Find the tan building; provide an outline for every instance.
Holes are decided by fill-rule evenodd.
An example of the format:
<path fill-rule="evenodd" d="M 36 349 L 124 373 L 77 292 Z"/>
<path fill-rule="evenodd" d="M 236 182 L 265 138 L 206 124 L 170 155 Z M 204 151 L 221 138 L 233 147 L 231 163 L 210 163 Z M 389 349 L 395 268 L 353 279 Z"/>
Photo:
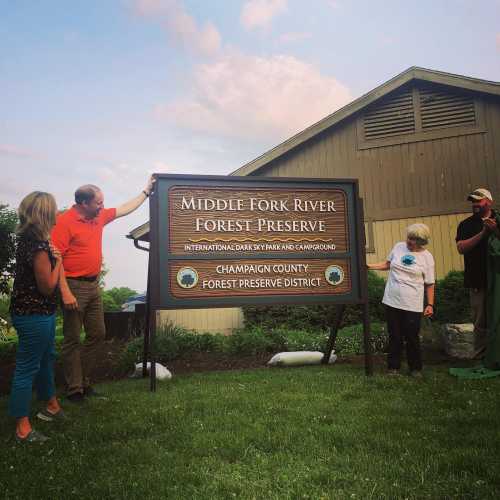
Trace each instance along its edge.
<path fill-rule="evenodd" d="M 256 176 L 326 178 L 359 178 L 360 195 L 364 201 L 368 262 L 383 260 L 394 243 L 404 239 L 404 230 L 411 222 L 420 221 L 430 226 L 432 237 L 429 249 L 435 257 L 437 276 L 442 277 L 451 270 L 462 269 L 462 260 L 455 248 L 454 239 L 458 222 L 470 214 L 470 203 L 466 201 L 467 194 L 476 187 L 487 187 L 496 197 L 500 196 L 500 83 L 413 67 L 404 72 L 236 170 L 231 175 Z M 170 311 L 163 313 L 183 326 L 204 331 L 226 332 L 241 325 L 242 317 L 239 308 L 222 310 Z M 146 239 L 149 228 L 146 224 L 131 232 L 131 238 Z"/>

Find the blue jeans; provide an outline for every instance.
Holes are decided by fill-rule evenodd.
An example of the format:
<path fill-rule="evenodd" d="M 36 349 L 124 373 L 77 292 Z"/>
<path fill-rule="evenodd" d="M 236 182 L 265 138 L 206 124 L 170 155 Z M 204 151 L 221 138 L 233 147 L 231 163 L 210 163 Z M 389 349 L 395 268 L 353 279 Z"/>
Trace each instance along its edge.
<path fill-rule="evenodd" d="M 16 365 L 12 383 L 9 405 L 9 414 L 17 418 L 29 416 L 32 396 L 33 384 L 35 384 L 38 400 L 47 401 L 55 395 L 54 369 L 55 349 L 55 314 L 49 316 L 45 315 L 16 315 L 12 314 L 12 323 L 17 331 L 19 341 L 16 356 Z"/>

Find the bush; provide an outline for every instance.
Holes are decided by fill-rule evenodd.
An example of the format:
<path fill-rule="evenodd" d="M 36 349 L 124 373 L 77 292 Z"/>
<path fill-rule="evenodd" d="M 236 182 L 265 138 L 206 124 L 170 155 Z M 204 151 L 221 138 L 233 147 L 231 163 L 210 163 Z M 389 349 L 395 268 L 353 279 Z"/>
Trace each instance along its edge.
<path fill-rule="evenodd" d="M 358 324 L 356 325 L 352 325 L 339 330 L 335 345 L 335 350 L 341 355 L 355 355 L 364 354 L 365 350 L 364 347 L 363 324 Z M 372 323 L 370 326 L 370 340 L 372 351 L 372 353 L 385 353 L 388 349 L 388 335 L 386 329 L 386 325 L 382 323 Z"/>
<path fill-rule="evenodd" d="M 156 358 L 159 362 L 164 364 L 195 352 L 216 352 L 242 356 L 254 356 L 258 354 L 282 352 L 287 351 L 325 351 L 329 337 L 329 330 L 307 330 L 278 328 L 269 330 L 260 326 L 236 330 L 231 336 L 225 336 L 218 334 L 198 334 L 167 322 L 160 328 L 156 336 L 155 347 Z M 335 347 L 336 351 L 343 355 L 364 354 L 363 333 L 362 324 L 357 324 L 339 330 Z M 143 349 L 143 339 L 138 338 L 129 342 L 121 357 L 119 367 L 125 371 L 131 369 L 135 363 L 142 361 Z M 374 323 L 371 326 L 371 339 L 373 352 L 385 352 L 387 345 L 387 337 L 384 324 Z"/>
<path fill-rule="evenodd" d="M 471 322 L 471 315 L 468 291 L 463 286 L 464 273 L 461 271 L 451 271 L 442 279 L 437 281 L 436 286 L 435 309 L 435 320 L 441 323 L 467 323 Z"/>
<path fill-rule="evenodd" d="M 324 351 L 327 345 L 329 334 L 326 330 L 321 331 L 321 330 L 310 331 L 304 330 L 278 330 L 284 339 L 283 351 Z"/>
<path fill-rule="evenodd" d="M 254 327 L 252 328 L 245 328 L 234 331 L 232 335 L 228 337 L 228 350 L 230 354 L 250 355 L 254 355 L 259 353 L 270 352 L 274 350 L 277 343 L 281 343 L 282 339 L 280 337 L 278 340 L 272 335 L 268 335 L 264 328 L 260 327 Z"/>
<path fill-rule="evenodd" d="M 274 306 L 243 306 L 245 328 L 250 328 L 258 326 L 271 330 L 278 328 L 283 328 L 291 330 L 298 330 L 315 331 L 328 329 L 335 320 L 337 311 L 335 306 L 331 305 L 293 306 L 278 305 Z M 384 307 L 381 303 L 385 286 L 385 280 L 373 272 L 368 271 L 368 280 L 369 309 L 371 321 L 378 322 L 385 320 Z M 355 305 L 348 305 L 345 310 L 342 325 L 347 326 L 362 322 L 363 310 L 361 306 Z"/>
<path fill-rule="evenodd" d="M 17 214 L 15 210 L 11 209 L 6 205 L 0 203 L 0 294 L 8 294 L 11 288 L 11 282 L 15 264 L 15 245 L 16 241 L 15 234 L 15 230 L 18 220 Z"/>
<path fill-rule="evenodd" d="M 186 354 L 194 352 L 203 352 L 224 351 L 227 337 L 220 334 L 199 333 L 185 329 L 170 322 L 166 322 L 161 324 L 156 333 L 155 339 L 154 350 L 158 362 L 163 363 L 179 358 Z M 135 363 L 142 362 L 144 341 L 143 338 L 136 338 L 128 343 L 120 359 L 119 364 L 120 368 L 124 370 L 131 369 Z"/>
<path fill-rule="evenodd" d="M 0 318 L 1 318 L 6 321 L 9 326 L 11 325 L 11 317 L 9 312 L 10 302 L 10 294 L 4 294 L 0 293 Z"/>
<path fill-rule="evenodd" d="M 17 348 L 17 336 L 0 342 L 0 363 L 9 363 L 14 361 Z"/>

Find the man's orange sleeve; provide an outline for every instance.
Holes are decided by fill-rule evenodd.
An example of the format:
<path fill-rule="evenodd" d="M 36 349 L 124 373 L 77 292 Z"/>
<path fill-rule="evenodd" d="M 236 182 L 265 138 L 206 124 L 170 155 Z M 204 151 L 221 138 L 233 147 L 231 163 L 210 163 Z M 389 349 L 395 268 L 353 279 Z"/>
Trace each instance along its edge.
<path fill-rule="evenodd" d="M 110 208 L 108 209 L 103 209 L 103 221 L 104 221 L 103 225 L 105 225 L 113 221 L 116 217 L 116 208 Z"/>
<path fill-rule="evenodd" d="M 69 227 L 65 224 L 62 221 L 58 220 L 51 233 L 51 241 L 61 253 L 64 256 L 68 249 L 70 244 L 71 235 L 70 234 Z"/>

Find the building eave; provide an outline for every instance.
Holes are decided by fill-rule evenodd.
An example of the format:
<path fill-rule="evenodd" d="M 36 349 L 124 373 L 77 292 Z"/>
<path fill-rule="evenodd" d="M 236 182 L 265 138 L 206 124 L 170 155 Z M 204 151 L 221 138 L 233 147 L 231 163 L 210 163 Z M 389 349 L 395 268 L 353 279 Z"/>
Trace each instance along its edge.
<path fill-rule="evenodd" d="M 301 145 L 326 130 L 358 112 L 375 101 L 413 80 L 418 80 L 451 86 L 477 92 L 496 95 L 500 95 L 500 83 L 433 70 L 417 67 L 412 67 L 372 90 L 302 131 L 231 173 L 229 175 L 240 176 L 251 175 L 274 160 Z"/>

